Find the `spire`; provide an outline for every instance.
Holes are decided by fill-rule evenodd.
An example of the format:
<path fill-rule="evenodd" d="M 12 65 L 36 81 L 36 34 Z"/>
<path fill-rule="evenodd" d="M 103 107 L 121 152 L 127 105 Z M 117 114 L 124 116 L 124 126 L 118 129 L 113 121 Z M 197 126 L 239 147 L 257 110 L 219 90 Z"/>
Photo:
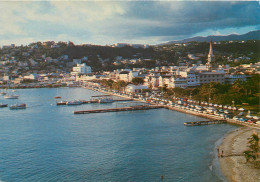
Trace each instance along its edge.
<path fill-rule="evenodd" d="M 214 65 L 215 57 L 213 54 L 212 41 L 211 39 L 210 44 L 210 45 L 208 57 L 208 61 L 206 65 L 208 71 L 211 71 L 212 69 L 212 62 Z"/>
<path fill-rule="evenodd" d="M 210 44 L 209 55 L 213 55 L 212 43 L 212 39 L 210 42 Z"/>

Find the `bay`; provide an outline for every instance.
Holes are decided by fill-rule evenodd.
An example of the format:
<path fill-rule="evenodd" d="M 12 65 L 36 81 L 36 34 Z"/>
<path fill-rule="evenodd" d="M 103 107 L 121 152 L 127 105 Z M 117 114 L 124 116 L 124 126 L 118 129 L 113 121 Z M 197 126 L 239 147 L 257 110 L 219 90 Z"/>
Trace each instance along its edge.
<path fill-rule="evenodd" d="M 24 110 L 10 110 L 6 108 L 0 108 L 0 181 L 7 181 L 161 181 L 161 176 L 164 176 L 164 181 L 191 181 L 195 182 L 212 181 L 222 181 L 214 169 L 213 161 L 215 157 L 214 151 L 215 144 L 225 133 L 236 128 L 236 126 L 225 124 L 191 127 L 184 126 L 183 122 L 202 120 L 206 119 L 169 110 L 161 109 L 142 111 L 136 111 L 79 115 L 74 115 L 72 111 L 79 110 L 120 107 L 135 104 L 130 102 L 117 102 L 110 104 L 88 104 L 77 106 L 56 106 L 54 96 L 60 95 L 65 100 L 83 99 L 89 100 L 91 95 L 100 95 L 100 93 L 81 88 L 42 88 L 40 89 L 21 89 L 16 91 L 21 97 L 17 100 L 6 100 L 0 95 L 0 102 L 11 104 L 18 103 L 26 103 L 28 108 Z"/>

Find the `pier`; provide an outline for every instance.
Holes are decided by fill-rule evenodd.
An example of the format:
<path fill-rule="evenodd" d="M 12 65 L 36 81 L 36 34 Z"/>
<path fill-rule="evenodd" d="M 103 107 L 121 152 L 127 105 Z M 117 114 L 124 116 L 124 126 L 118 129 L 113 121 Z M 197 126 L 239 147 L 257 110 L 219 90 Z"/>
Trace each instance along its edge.
<path fill-rule="evenodd" d="M 185 122 L 184 125 L 187 126 L 198 126 L 205 125 L 216 124 L 220 124 L 227 123 L 227 121 L 225 120 L 209 120 L 207 121 L 203 121 L 189 122 Z"/>
<path fill-rule="evenodd" d="M 84 104 L 98 103 L 98 100 L 80 100 L 82 103 L 79 105 Z M 114 99 L 113 102 L 120 102 L 133 101 L 133 99 Z M 56 102 L 56 105 L 60 106 L 61 105 L 67 105 L 66 102 L 68 101 L 65 101 L 61 102 Z"/>
<path fill-rule="evenodd" d="M 81 100 L 82 102 L 82 104 L 96 103 L 98 103 L 98 100 Z M 113 102 L 120 102 L 133 101 L 133 99 L 113 99 Z"/>
<path fill-rule="evenodd" d="M 154 109 L 163 108 L 163 106 L 155 105 L 140 105 L 136 106 L 125 107 L 117 108 L 104 109 L 92 110 L 88 110 L 78 111 L 74 111 L 74 114 L 84 114 L 99 113 L 112 112 L 129 111 L 143 110 Z"/>

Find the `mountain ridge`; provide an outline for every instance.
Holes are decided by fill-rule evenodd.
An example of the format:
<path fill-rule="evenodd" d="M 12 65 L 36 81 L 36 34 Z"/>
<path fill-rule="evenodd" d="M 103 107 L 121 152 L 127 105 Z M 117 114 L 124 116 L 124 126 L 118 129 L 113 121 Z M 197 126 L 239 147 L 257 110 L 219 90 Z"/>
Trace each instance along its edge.
<path fill-rule="evenodd" d="M 182 43 L 185 43 L 193 41 L 202 42 L 208 42 L 212 40 L 213 41 L 229 41 L 242 40 L 246 41 L 247 40 L 260 40 L 260 30 L 255 30 L 257 31 L 251 31 L 247 33 L 238 35 L 240 34 L 221 35 L 212 35 L 204 37 L 202 36 L 198 36 L 181 40 L 171 41 L 162 44 Z"/>

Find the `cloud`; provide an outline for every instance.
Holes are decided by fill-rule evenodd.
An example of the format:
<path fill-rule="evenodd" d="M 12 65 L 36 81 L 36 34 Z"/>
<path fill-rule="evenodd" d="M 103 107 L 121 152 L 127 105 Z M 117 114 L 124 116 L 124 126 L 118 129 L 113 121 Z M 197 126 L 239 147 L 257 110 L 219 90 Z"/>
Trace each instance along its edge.
<path fill-rule="evenodd" d="M 98 44 L 108 44 L 118 42 L 128 42 L 149 43 L 185 38 L 202 33 L 213 33 L 218 34 L 222 32 L 226 33 L 230 28 L 234 32 L 235 28 L 239 32 L 257 29 L 260 24 L 259 3 L 255 2 L 215 2 L 165 1 L 128 1 L 124 2 L 120 1 L 79 1 L 75 2 L 69 1 L 9 2 L 0 2 L 0 24 L 2 25 L 0 31 L 0 45 L 9 40 L 13 40 L 19 42 L 23 39 L 32 40 L 68 40 L 85 43 L 90 42 Z"/>

